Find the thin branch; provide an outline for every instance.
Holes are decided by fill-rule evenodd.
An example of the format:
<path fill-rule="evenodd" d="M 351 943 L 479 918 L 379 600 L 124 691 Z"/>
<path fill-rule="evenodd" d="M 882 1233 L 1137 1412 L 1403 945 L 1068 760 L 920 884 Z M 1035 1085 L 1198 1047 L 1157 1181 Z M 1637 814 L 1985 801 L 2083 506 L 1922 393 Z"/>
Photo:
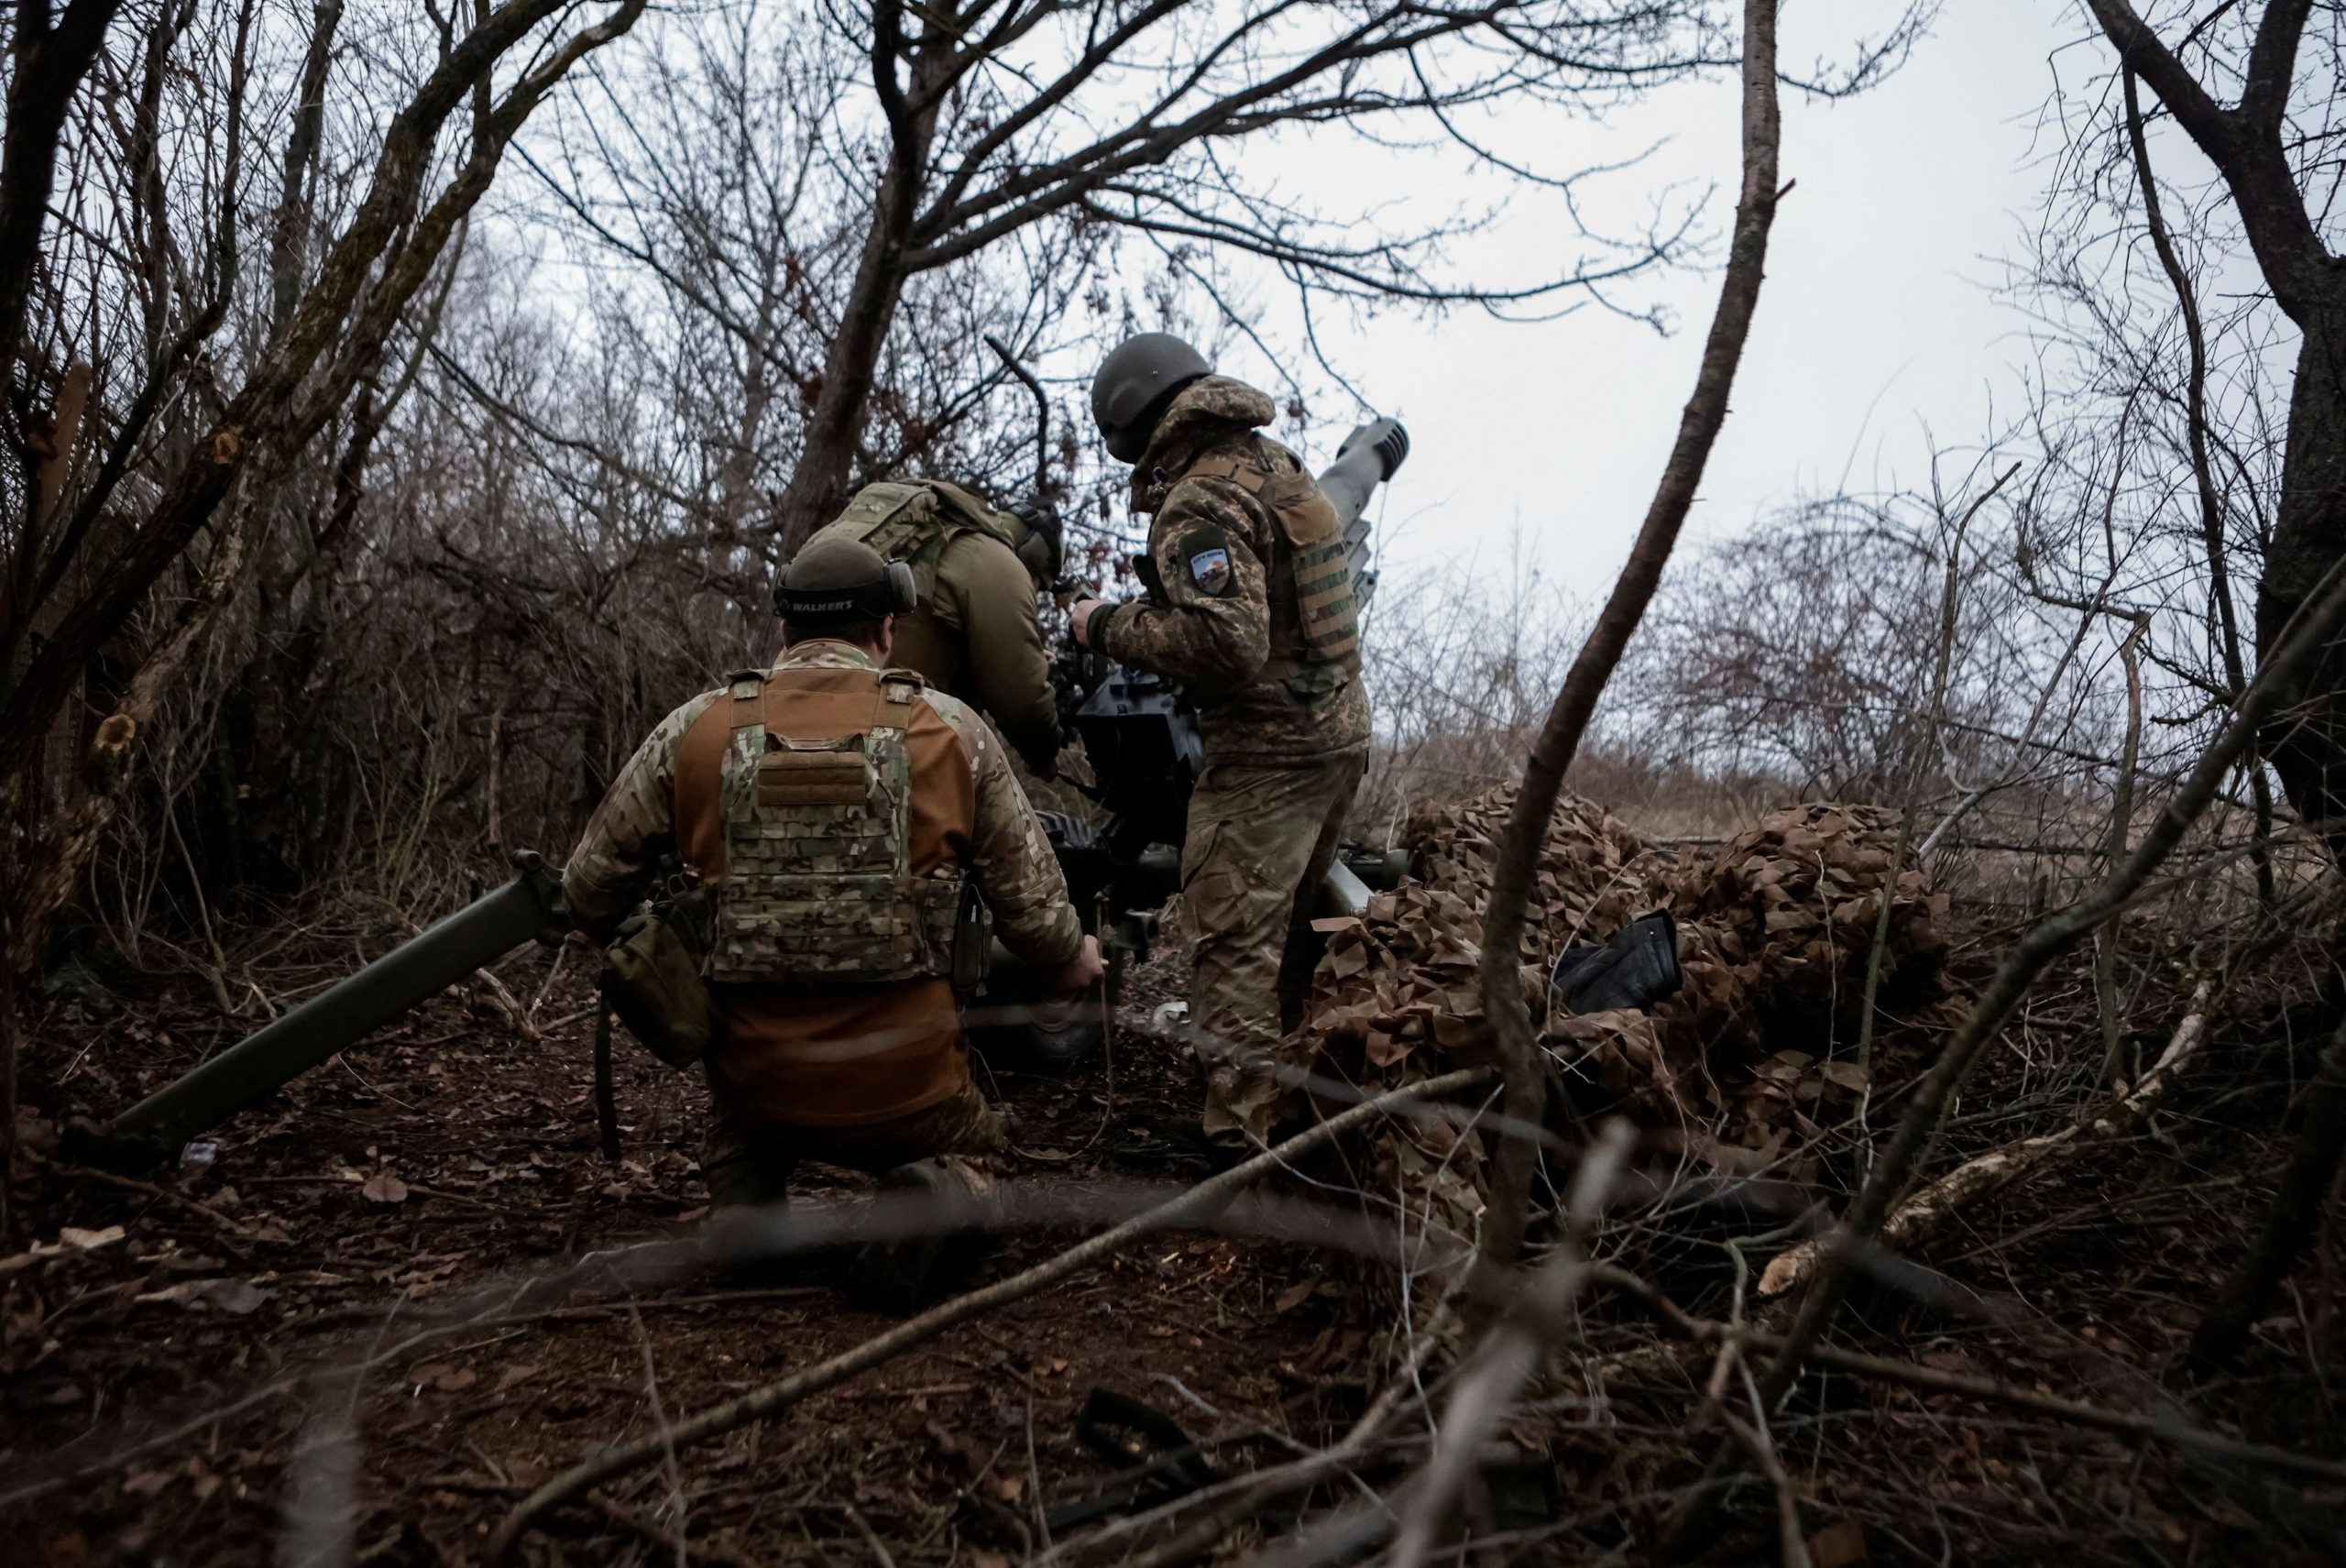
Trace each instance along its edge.
<path fill-rule="evenodd" d="M 2159 1442 L 2218 1459 L 2335 1485 L 2346 1483 L 2346 1464 L 2223 1437 L 2186 1425 L 2168 1415 L 2119 1411 L 1992 1379 L 1820 1345 L 1807 1353 L 1806 1359 L 1822 1367 L 1935 1393 L 2018 1409 L 2136 1441 Z M 1690 1316 L 1644 1279 L 1615 1267 L 1599 1265 L 1597 1281 L 1637 1298 L 1676 1337 L 1700 1343 L 1738 1343 L 1782 1353 L 1788 1338 Z"/>
<path fill-rule="evenodd" d="M 1742 181 L 1727 269 L 1694 389 L 1683 413 L 1680 432 L 1629 558 L 1560 689 L 1530 752 L 1504 836 L 1493 851 L 1493 879 L 1485 911 L 1478 982 L 1506 1088 L 1504 1112 L 1517 1122 L 1538 1125 L 1544 1115 L 1545 1090 L 1518 967 L 1526 903 L 1561 785 L 1598 700 L 1644 614 L 1691 506 L 1719 430 L 1757 303 L 1778 192 L 1775 0 L 1746 0 L 1743 71 Z M 1487 1275 L 1514 1267 L 1528 1223 L 1536 1150 L 1527 1140 L 1503 1141 L 1494 1162 L 1491 1205 L 1484 1219 L 1479 1265 Z"/>

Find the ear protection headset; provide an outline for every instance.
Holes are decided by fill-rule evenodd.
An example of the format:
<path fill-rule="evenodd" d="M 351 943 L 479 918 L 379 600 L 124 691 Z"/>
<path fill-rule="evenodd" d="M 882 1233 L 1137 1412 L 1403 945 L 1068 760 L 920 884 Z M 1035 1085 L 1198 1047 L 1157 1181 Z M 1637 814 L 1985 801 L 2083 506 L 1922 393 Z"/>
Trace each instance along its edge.
<path fill-rule="evenodd" d="M 779 615 L 804 628 L 818 628 L 826 623 L 882 619 L 889 615 L 909 613 L 919 606 L 917 581 L 909 564 L 891 560 L 881 577 L 846 585 L 793 586 L 788 571 L 775 586 L 773 596 Z M 826 575 L 817 571 L 807 576 Z"/>

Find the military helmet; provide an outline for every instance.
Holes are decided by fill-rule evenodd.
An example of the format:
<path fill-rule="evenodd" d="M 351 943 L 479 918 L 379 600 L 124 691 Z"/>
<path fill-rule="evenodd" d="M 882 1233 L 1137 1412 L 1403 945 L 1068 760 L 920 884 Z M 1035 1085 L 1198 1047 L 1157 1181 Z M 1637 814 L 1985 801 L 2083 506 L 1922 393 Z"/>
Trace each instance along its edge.
<path fill-rule="evenodd" d="M 1091 395 L 1093 415 L 1111 454 L 1124 463 L 1136 463 L 1145 455 L 1150 434 L 1174 393 L 1213 370 L 1209 362 L 1184 340 L 1165 333 L 1145 333 L 1128 339 L 1106 356 L 1093 379 Z"/>
<path fill-rule="evenodd" d="M 912 611 L 918 603 L 917 585 L 909 565 L 887 561 L 864 542 L 839 535 L 821 535 L 811 541 L 792 558 L 773 589 L 777 612 L 795 628 L 810 630 Z"/>

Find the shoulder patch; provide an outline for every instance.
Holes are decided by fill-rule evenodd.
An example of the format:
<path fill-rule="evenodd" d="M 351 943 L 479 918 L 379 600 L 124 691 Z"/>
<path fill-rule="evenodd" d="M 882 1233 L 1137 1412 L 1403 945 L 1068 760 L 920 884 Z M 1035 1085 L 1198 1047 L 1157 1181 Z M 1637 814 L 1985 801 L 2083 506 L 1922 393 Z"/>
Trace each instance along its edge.
<path fill-rule="evenodd" d="M 1176 556 L 1194 588 L 1210 597 L 1222 597 L 1230 591 L 1234 581 L 1226 532 L 1217 526 L 1202 525 L 1188 530 L 1176 547 Z"/>

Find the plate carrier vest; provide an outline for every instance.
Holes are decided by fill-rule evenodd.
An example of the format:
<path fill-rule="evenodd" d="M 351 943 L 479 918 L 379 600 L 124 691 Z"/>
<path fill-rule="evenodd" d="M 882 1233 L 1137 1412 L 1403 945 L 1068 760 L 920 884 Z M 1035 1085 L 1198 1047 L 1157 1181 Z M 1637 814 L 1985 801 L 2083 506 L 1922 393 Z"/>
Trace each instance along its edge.
<path fill-rule="evenodd" d="M 1181 479 L 1207 477 L 1227 480 L 1255 497 L 1276 518 L 1288 548 L 1266 565 L 1271 614 L 1269 656 L 1264 671 L 1302 699 L 1321 696 L 1342 685 L 1341 674 L 1358 670 L 1357 617 L 1345 544 L 1335 509 L 1292 454 L 1257 436 L 1252 456 L 1225 452 L 1203 457 L 1182 470 Z M 1271 453 L 1287 456 L 1294 471 L 1280 472 Z"/>
<path fill-rule="evenodd" d="M 721 767 L 718 795 L 727 863 L 718 889 L 708 978 L 720 982 L 893 981 L 952 975 L 957 925 L 965 894 L 966 874 L 956 865 L 915 877 L 910 863 L 911 778 L 904 734 L 924 686 L 918 676 L 904 671 L 870 672 L 871 713 L 857 732 L 835 739 L 795 739 L 768 728 L 769 693 L 787 701 L 789 670 L 773 680 L 757 672 L 737 677 L 729 688 L 731 729 Z"/>

